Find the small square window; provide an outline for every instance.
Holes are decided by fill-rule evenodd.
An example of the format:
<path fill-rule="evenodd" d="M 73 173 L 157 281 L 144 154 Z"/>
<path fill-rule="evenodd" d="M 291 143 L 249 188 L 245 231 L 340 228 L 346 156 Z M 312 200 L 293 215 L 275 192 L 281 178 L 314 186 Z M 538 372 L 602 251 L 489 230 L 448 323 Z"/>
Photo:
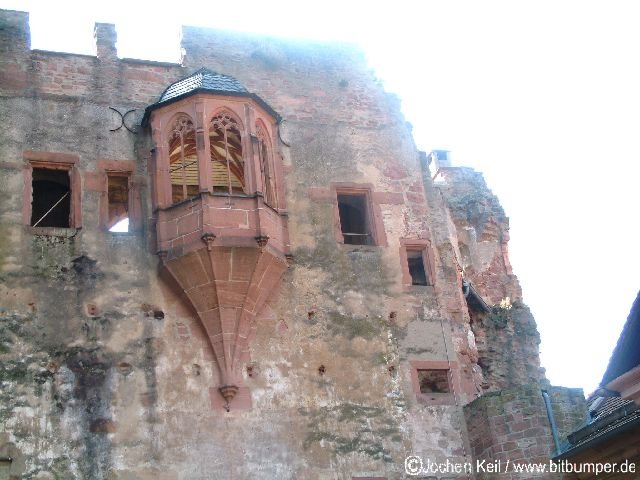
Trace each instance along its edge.
<path fill-rule="evenodd" d="M 108 174 L 108 190 L 107 194 L 108 200 L 108 218 L 107 227 L 110 232 L 129 232 L 129 177 L 125 175 L 116 175 Z"/>
<path fill-rule="evenodd" d="M 434 285 L 434 259 L 430 241 L 427 239 L 401 239 L 400 256 L 403 285 L 410 288 L 416 286 L 421 287 Z"/>
<path fill-rule="evenodd" d="M 36 227 L 50 227 L 69 228 L 71 219 L 71 185 L 69 171 L 63 169 L 33 168 L 32 177 L 32 190 L 31 213 L 30 225 Z"/>
<path fill-rule="evenodd" d="M 375 243 L 372 234 L 367 195 L 355 193 L 338 193 L 337 197 L 341 231 L 344 243 L 352 245 L 374 245 Z"/>
<path fill-rule="evenodd" d="M 449 371 L 442 369 L 418 369 L 417 371 L 420 393 L 426 394 L 439 393 L 451 393 L 451 390 L 449 380 Z"/>
<path fill-rule="evenodd" d="M 411 249 L 407 251 L 407 262 L 412 285 L 423 286 L 429 285 L 428 279 L 423 256 L 423 250 L 415 250 Z"/>

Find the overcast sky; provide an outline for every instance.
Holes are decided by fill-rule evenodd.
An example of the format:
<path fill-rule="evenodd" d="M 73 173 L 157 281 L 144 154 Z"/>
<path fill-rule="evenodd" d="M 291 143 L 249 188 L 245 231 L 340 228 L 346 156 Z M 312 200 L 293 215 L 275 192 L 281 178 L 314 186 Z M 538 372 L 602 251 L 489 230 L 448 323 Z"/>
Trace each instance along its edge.
<path fill-rule="evenodd" d="M 640 265 L 637 191 L 639 174 L 640 71 L 638 59 L 640 8 L 634 1 L 413 1 L 376 2 L 326 0 L 322 2 L 246 0 L 238 4 L 196 0 L 180 3 L 112 1 L 93 6 L 91 2 L 48 2 L 0 0 L 0 8 L 31 11 L 32 48 L 94 53 L 92 34 L 94 21 L 117 23 L 119 56 L 165 60 L 177 59 L 179 24 L 198 25 L 292 37 L 350 41 L 360 44 L 387 89 L 400 95 L 405 115 L 413 125 L 415 140 L 420 150 L 450 149 L 454 163 L 482 170 L 490 187 L 499 196 L 511 222 L 511 260 L 542 334 L 543 363 L 553 384 L 583 387 L 588 392 L 598 384 L 639 287 L 637 275 Z"/>

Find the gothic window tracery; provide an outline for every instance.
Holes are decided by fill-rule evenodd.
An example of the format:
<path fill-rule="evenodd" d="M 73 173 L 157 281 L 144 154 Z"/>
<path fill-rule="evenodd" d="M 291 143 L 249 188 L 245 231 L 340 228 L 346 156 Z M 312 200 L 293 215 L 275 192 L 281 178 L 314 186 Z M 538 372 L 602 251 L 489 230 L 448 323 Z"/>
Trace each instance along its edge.
<path fill-rule="evenodd" d="M 196 154 L 196 138 L 194 125 L 190 118 L 185 115 L 181 115 L 175 120 L 169 136 L 169 173 L 171 181 L 172 202 L 175 203 L 197 195 L 199 191 L 199 175 L 198 162 Z"/>
<path fill-rule="evenodd" d="M 241 130 L 236 120 L 227 112 L 221 112 L 211 119 L 209 133 L 211 157 L 211 168 L 214 192 L 241 193 L 245 192 L 245 170 L 242 147 L 242 139 Z"/>
<path fill-rule="evenodd" d="M 264 200 L 266 204 L 274 208 L 277 208 L 277 201 L 275 187 L 275 178 L 273 170 L 273 165 L 271 157 L 271 152 L 269 146 L 268 137 L 264 129 L 259 124 L 257 127 L 258 149 L 259 158 L 262 181 Z"/>

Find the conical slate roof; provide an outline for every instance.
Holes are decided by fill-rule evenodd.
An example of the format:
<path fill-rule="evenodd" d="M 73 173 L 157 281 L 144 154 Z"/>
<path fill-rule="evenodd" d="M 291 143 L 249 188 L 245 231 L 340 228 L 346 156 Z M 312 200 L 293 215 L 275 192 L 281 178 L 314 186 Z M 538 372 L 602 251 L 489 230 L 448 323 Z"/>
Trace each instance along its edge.
<path fill-rule="evenodd" d="M 255 94 L 248 91 L 238 80 L 233 77 L 217 73 L 205 68 L 201 68 L 190 75 L 169 85 L 162 94 L 157 102 L 150 105 L 146 108 L 142 121 L 143 126 L 147 125 L 152 111 L 165 105 L 179 100 L 196 93 L 210 93 L 233 96 L 240 96 L 252 98 L 278 121 L 282 120 L 280 115 L 274 110 L 263 100 Z"/>
<path fill-rule="evenodd" d="M 157 103 L 163 103 L 175 98 L 197 91 L 209 91 L 217 93 L 249 93 L 239 81 L 232 77 L 214 72 L 205 68 L 202 68 L 193 74 L 170 85 L 164 92 Z"/>

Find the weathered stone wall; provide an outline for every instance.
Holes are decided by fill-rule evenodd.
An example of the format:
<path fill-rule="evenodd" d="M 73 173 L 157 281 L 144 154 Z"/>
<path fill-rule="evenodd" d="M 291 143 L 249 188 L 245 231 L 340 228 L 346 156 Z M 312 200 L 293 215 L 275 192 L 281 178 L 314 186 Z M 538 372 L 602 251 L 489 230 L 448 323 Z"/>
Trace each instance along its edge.
<path fill-rule="evenodd" d="M 462 406 L 480 393 L 481 372 L 453 253 L 433 230 L 448 216 L 446 204 L 426 198 L 416 150 L 396 98 L 386 94 L 368 69 L 361 53 L 348 46 L 290 42 L 189 28 L 184 31 L 185 66 L 116 58 L 113 27 L 98 24 L 98 57 L 29 51 L 26 15 L 3 11 L 0 17 L 0 110 L 5 126 L 0 132 L 0 275 L 1 441 L 14 447 L 25 460 L 23 478 L 91 479 L 330 478 L 348 479 L 352 476 L 402 477 L 404 457 L 413 452 L 431 459 L 470 459 Z M 170 83 L 203 66 L 235 77 L 283 116 L 280 151 L 285 169 L 291 248 L 295 261 L 257 322 L 249 364 L 242 375 L 251 393 L 252 409 L 226 412 L 209 398 L 209 388 L 218 382 L 219 373 L 203 329 L 170 280 L 159 274 L 152 229 L 147 166 L 152 146 L 149 133 L 139 129 L 141 113 Z M 25 151 L 62 152 L 77 155 L 81 182 L 82 228 L 37 233 L 23 224 Z M 125 235 L 111 234 L 100 229 L 101 190 L 96 186 L 99 161 L 133 161 L 140 189 L 142 224 L 139 230 Z M 371 186 L 386 240 L 379 246 L 359 247 L 338 244 L 335 239 L 335 200 L 329 185 L 339 182 Z M 399 252 L 402 237 L 434 241 L 433 287 L 404 287 Z M 450 366 L 454 390 L 448 403 L 436 406 L 411 386 L 415 362 L 443 362 Z M 137 135 L 119 127 L 121 119 L 111 108 L 136 111 L 126 119 Z"/>
<path fill-rule="evenodd" d="M 387 95 L 369 71 L 361 52 L 351 46 L 300 42 L 190 28 L 183 30 L 184 65 L 117 58 L 113 25 L 96 24 L 97 57 L 30 50 L 27 15 L 0 10 L 0 145 L 0 431 L 0 452 L 12 452 L 11 475 L 27 479 L 161 479 L 262 478 L 349 479 L 353 477 L 403 478 L 405 456 L 416 453 L 426 460 L 462 462 L 502 452 L 543 454 L 546 438 L 536 398 L 545 379 L 539 366 L 537 329 L 507 260 L 508 219 L 478 173 L 468 169 L 448 167 L 441 172 L 444 183 L 433 184 L 394 96 Z M 225 410 L 214 387 L 220 385 L 220 372 L 206 332 L 176 283 L 159 266 L 151 194 L 154 188 L 149 172 L 154 145 L 149 131 L 139 125 L 143 112 L 171 83 L 202 67 L 233 76 L 282 115 L 277 149 L 286 181 L 289 239 L 294 261 L 253 326 L 250 357 L 241 370 L 250 408 Z M 59 154 L 76 159 L 79 228 L 38 230 L 28 226 L 29 157 L 60 158 Z M 380 230 L 375 246 L 342 245 L 337 219 L 336 186 L 369 190 L 373 221 Z M 137 215 L 135 227 L 129 234 L 112 234 L 104 230 L 104 170 L 124 165 L 130 168 Z M 406 243 L 424 246 L 430 285 L 407 285 Z M 419 391 L 418 368 L 448 369 L 451 392 L 437 396 Z M 463 293 L 463 279 L 469 280 L 490 305 L 503 305 L 486 314 L 470 311 Z M 563 432 L 571 426 L 578 395 L 555 392 Z M 530 384 L 474 401 L 483 392 Z M 504 451 L 508 442 L 524 443 Z"/>
<path fill-rule="evenodd" d="M 478 363 L 482 369 L 486 391 L 496 391 L 514 386 L 534 383 L 543 386 L 548 384 L 544 374 L 544 369 L 540 367 L 539 352 L 540 337 L 532 314 L 526 305 L 518 300 L 511 304 L 503 306 L 497 305 L 492 307 L 490 312 L 471 312 L 471 327 L 474 333 L 478 354 Z"/>
<path fill-rule="evenodd" d="M 488 393 L 464 407 L 468 430 L 473 453 L 474 465 L 485 467 L 477 469 L 477 480 L 498 478 L 513 479 L 562 479 L 562 474 L 550 473 L 549 458 L 554 453 L 555 447 L 546 409 L 540 388 L 536 385 L 509 388 L 498 392 Z M 554 387 L 549 390 L 554 415 L 559 431 L 560 441 L 582 421 L 576 413 L 584 408 L 584 397 L 581 390 Z M 513 464 L 530 466 L 534 471 L 517 472 Z M 544 466 L 546 473 L 535 472 L 536 465 Z M 489 470 L 494 464 L 495 470 Z"/>
<path fill-rule="evenodd" d="M 547 384 L 544 369 L 540 367 L 539 350 L 540 339 L 535 320 L 528 307 L 523 303 L 521 289 L 517 278 L 512 271 L 508 255 L 509 224 L 506 216 L 497 198 L 488 188 L 481 174 L 467 167 L 441 167 L 436 177 L 433 196 L 446 205 L 445 211 L 448 216 L 441 224 L 437 231 L 446 232 L 443 226 L 448 225 L 448 235 L 443 238 L 443 242 L 449 252 L 450 265 L 456 265 L 464 279 L 470 282 L 490 308 L 488 312 L 469 307 L 468 318 L 474 337 L 478 363 L 482 370 L 483 389 L 487 391 L 498 391 L 502 389 L 534 382 L 543 385 Z M 429 171 L 424 165 L 423 172 Z"/>

